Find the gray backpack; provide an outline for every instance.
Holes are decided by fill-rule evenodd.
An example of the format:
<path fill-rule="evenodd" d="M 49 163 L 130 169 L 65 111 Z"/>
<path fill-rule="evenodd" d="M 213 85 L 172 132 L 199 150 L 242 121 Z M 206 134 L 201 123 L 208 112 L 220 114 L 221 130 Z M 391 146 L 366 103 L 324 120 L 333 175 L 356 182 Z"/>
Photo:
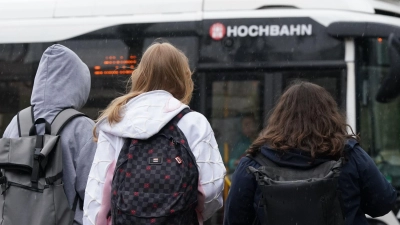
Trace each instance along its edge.
<path fill-rule="evenodd" d="M 344 219 L 338 182 L 343 159 L 336 161 L 328 161 L 310 169 L 298 169 L 287 167 L 281 167 L 268 159 L 260 153 L 254 156 L 246 155 L 262 166 L 257 169 L 248 166 L 248 171 L 254 174 L 259 188 L 262 194 L 261 204 L 264 208 L 265 218 L 258 221 L 254 221 L 254 224 L 273 225 L 344 225 Z"/>
<path fill-rule="evenodd" d="M 17 114 L 18 121 L 19 138 L 4 138 L 0 139 L 0 167 L 1 171 L 0 182 L 1 189 L 0 204 L 0 225 L 23 225 L 27 224 L 38 225 L 71 225 L 73 222 L 74 212 L 78 203 L 78 197 L 75 198 L 72 209 L 70 207 L 66 196 L 64 190 L 62 179 L 63 174 L 61 140 L 59 134 L 67 123 L 73 119 L 85 115 L 73 109 L 66 109 L 60 112 L 51 124 L 42 118 L 40 118 L 33 122 L 33 117 L 32 108 L 28 107 Z M 38 135 L 36 129 L 36 124 L 44 124 L 45 128 L 45 135 Z"/>

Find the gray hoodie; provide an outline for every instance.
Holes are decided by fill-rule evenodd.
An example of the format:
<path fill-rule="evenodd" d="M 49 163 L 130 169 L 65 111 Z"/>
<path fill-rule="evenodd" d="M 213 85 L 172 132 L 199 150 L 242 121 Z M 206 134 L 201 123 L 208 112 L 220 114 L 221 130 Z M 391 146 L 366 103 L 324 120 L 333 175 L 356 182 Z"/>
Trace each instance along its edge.
<path fill-rule="evenodd" d="M 63 109 L 71 107 L 78 110 L 83 107 L 87 100 L 90 92 L 91 80 L 89 69 L 73 51 L 61 45 L 55 44 L 46 49 L 41 59 L 34 82 L 31 99 L 31 103 L 34 107 L 34 119 L 45 118 L 50 124 L 56 115 Z M 85 117 L 79 117 L 74 119 L 65 127 L 61 133 L 61 143 L 63 151 L 63 178 L 65 190 L 71 208 L 77 192 L 82 200 L 84 198 L 86 184 L 96 148 L 96 143 L 93 142 L 92 135 L 92 130 L 94 126 L 94 122 L 90 119 Z M 17 120 L 15 116 L 4 132 L 3 137 L 11 138 L 18 137 Z M 82 224 L 83 213 L 79 207 L 77 207 L 74 224 Z"/>

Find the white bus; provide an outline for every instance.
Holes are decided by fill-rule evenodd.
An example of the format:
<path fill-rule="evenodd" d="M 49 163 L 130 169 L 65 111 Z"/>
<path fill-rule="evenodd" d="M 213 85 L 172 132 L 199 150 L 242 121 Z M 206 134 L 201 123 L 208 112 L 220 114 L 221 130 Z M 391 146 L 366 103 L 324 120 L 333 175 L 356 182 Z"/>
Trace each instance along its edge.
<path fill-rule="evenodd" d="M 363 148 L 370 154 L 386 177 L 396 188 L 400 189 L 400 101 L 396 96 L 400 87 L 395 79 L 399 64 L 396 60 L 399 49 L 397 40 L 400 35 L 400 0 L 394 0 L 214 0 L 112 0 L 0 0 L 0 135 L 17 111 L 29 105 L 33 81 L 40 57 L 45 49 L 53 43 L 60 43 L 74 50 L 88 66 L 92 75 L 92 88 L 89 100 L 83 111 L 92 118 L 96 118 L 100 109 L 104 109 L 111 100 L 125 91 L 124 81 L 128 78 L 146 48 L 157 38 L 165 39 L 185 52 L 193 69 L 196 87 L 191 106 L 195 110 L 204 113 L 214 127 L 221 152 L 228 168 L 232 170 L 230 162 L 236 157 L 232 149 L 240 149 L 248 143 L 241 128 L 242 119 L 249 114 L 256 122 L 256 132 L 260 129 L 266 116 L 283 90 L 295 79 L 307 80 L 323 86 L 333 95 L 341 108 L 346 112 L 349 124 L 361 135 Z M 390 213 L 382 218 L 371 220 L 371 224 L 398 225 L 399 205 Z M 220 224 L 222 216 L 212 217 L 211 224 Z M 393 43 L 389 44 L 389 35 Z"/>

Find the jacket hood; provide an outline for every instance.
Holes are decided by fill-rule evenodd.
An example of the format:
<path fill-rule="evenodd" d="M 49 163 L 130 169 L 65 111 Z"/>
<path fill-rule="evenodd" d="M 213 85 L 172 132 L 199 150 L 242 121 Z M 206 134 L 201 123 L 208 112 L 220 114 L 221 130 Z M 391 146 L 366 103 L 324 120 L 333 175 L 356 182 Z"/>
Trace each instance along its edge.
<path fill-rule="evenodd" d="M 298 168 L 302 169 L 306 169 L 314 167 L 328 161 L 333 160 L 332 157 L 326 156 L 320 156 L 314 159 L 311 157 L 311 153 L 309 152 L 296 149 L 293 149 L 285 151 L 278 151 L 271 148 L 267 145 L 261 146 L 261 153 L 269 159 L 275 163 L 280 166 L 286 166 Z M 347 140 L 343 150 L 346 159 L 349 151 L 359 144 L 357 140 L 351 138 Z"/>
<path fill-rule="evenodd" d="M 78 110 L 82 108 L 86 102 L 88 98 L 91 86 L 91 76 L 88 68 L 76 54 L 66 47 L 58 44 L 56 44 L 47 48 L 43 54 L 35 77 L 30 104 L 34 106 L 34 115 L 35 119 L 40 118 L 44 118 L 50 123 L 60 110 L 71 107 Z"/>
<path fill-rule="evenodd" d="M 328 157 L 324 158 L 318 158 L 312 159 L 311 154 L 308 152 L 300 150 L 295 149 L 284 151 L 279 151 L 272 149 L 267 146 L 262 146 L 261 149 L 262 154 L 275 163 L 280 166 L 292 167 L 302 169 L 306 169 L 314 167 L 328 161 L 333 160 L 329 158 Z"/>
<path fill-rule="evenodd" d="M 130 100 L 126 105 L 121 108 L 121 113 L 123 117 L 121 121 L 115 124 L 109 125 L 107 118 L 102 120 L 97 123 L 97 131 L 101 130 L 101 131 L 120 137 L 126 138 L 147 139 L 160 131 L 164 126 L 184 109 L 188 107 L 175 98 L 170 93 L 161 90 L 153 91 L 142 94 Z"/>

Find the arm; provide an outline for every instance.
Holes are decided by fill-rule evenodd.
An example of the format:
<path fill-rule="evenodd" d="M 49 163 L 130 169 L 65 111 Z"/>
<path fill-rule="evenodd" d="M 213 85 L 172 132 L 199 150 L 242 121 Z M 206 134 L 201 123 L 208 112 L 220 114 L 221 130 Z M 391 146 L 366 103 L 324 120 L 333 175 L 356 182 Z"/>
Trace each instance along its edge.
<path fill-rule="evenodd" d="M 230 190 L 225 204 L 224 221 L 224 225 L 239 225 L 252 224 L 256 215 L 254 208 L 254 199 L 257 185 L 254 176 L 251 174 L 247 173 L 246 169 L 250 166 L 256 167 L 255 163 L 249 159 L 244 156 L 240 162 L 233 175 Z"/>
<path fill-rule="evenodd" d="M 18 130 L 17 116 L 14 116 L 12 120 L 5 130 L 3 134 L 3 138 L 19 137 Z"/>
<path fill-rule="evenodd" d="M 90 225 L 99 224 L 103 225 L 107 224 L 107 214 L 110 209 L 111 201 L 110 194 L 111 196 L 111 184 L 113 172 L 113 168 L 115 167 L 115 151 L 106 135 L 101 131 L 100 131 L 97 148 L 92 165 L 90 171 L 86 189 L 85 194 L 84 206 L 84 210 L 83 225 Z"/>
<path fill-rule="evenodd" d="M 383 216 L 390 211 L 393 207 L 395 203 L 397 197 L 397 193 L 388 181 L 384 177 L 378 169 L 373 161 L 370 157 L 364 150 L 359 147 L 355 147 L 353 152 L 354 156 L 351 160 L 355 160 L 357 166 L 358 172 L 360 178 L 361 202 L 361 208 L 363 212 L 373 217 Z"/>
<path fill-rule="evenodd" d="M 208 219 L 223 205 L 222 194 L 224 183 L 224 178 L 226 171 L 225 167 L 222 161 L 215 138 L 213 133 L 211 132 L 197 145 L 192 150 L 196 158 L 196 162 L 198 166 L 199 172 L 199 184 L 198 188 L 199 194 L 199 204 L 197 208 L 198 213 L 201 215 L 203 221 Z"/>
<path fill-rule="evenodd" d="M 222 197 L 222 193 L 224 182 L 224 178 L 226 170 L 221 157 L 215 137 L 210 125 L 205 117 L 199 113 L 195 112 L 191 112 L 183 117 L 178 124 L 178 126 L 182 131 L 187 139 L 190 147 L 196 160 L 199 172 L 198 201 L 197 211 L 200 222 L 204 221 L 211 217 L 223 204 Z"/>
<path fill-rule="evenodd" d="M 92 137 L 90 137 L 79 152 L 79 153 L 76 159 L 77 164 L 76 165 L 76 172 L 77 176 L 76 177 L 75 188 L 80 199 L 82 200 L 84 199 L 86 186 L 88 179 L 89 174 L 92 164 L 95 152 L 96 152 L 97 143 L 94 142 Z"/>

